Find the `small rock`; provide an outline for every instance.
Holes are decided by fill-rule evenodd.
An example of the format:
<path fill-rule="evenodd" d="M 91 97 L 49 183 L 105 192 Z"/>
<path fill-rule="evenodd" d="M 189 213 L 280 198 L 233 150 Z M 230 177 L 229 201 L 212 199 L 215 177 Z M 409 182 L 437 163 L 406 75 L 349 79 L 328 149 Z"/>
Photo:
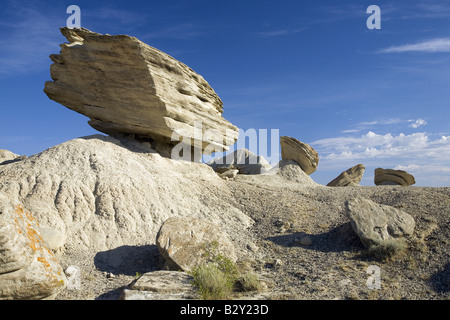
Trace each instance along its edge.
<path fill-rule="evenodd" d="M 220 177 L 224 179 L 234 179 L 237 175 L 239 172 L 239 170 L 235 169 L 230 169 L 224 172 L 219 174 Z"/>
<path fill-rule="evenodd" d="M 282 260 L 278 259 L 275 259 L 273 263 L 273 267 L 276 268 L 282 266 L 283 264 Z"/>
<path fill-rule="evenodd" d="M 247 245 L 247 249 L 253 252 L 257 252 L 259 249 L 257 245 L 253 243 L 248 243 Z"/>
<path fill-rule="evenodd" d="M 312 241 L 310 237 L 309 236 L 305 236 L 301 238 L 299 244 L 300 242 L 300 245 L 306 246 L 310 246 L 312 243 Z"/>

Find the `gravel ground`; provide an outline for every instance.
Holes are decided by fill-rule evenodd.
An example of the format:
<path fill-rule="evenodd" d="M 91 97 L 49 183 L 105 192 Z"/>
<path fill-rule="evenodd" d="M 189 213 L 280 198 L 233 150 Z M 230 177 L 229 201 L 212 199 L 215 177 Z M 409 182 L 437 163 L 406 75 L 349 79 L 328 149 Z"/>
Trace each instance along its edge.
<path fill-rule="evenodd" d="M 314 187 L 305 187 L 295 183 L 279 183 L 269 184 L 256 176 L 239 176 L 234 180 L 226 181 L 235 198 L 235 206 L 256 221 L 249 231 L 255 240 L 256 246 L 251 245 L 248 254 L 240 263 L 255 271 L 265 285 L 265 290 L 247 298 L 265 299 L 310 300 L 348 299 L 441 300 L 450 299 L 450 253 L 449 249 L 450 233 L 450 188 L 402 187 L 398 186 L 354 187 L 337 188 L 320 186 Z M 142 273 L 163 269 L 163 262 L 155 245 L 142 244 L 98 253 L 78 252 L 67 255 L 63 252 L 58 253 L 64 270 L 71 265 L 76 265 L 81 275 L 81 284 L 75 288 L 67 288 L 57 296 L 56 300 L 108 300 L 119 299 L 123 289 Z M 345 201 L 358 195 L 363 196 L 375 202 L 400 208 L 414 217 L 416 224 L 414 235 L 408 239 L 408 250 L 389 260 L 378 260 L 369 256 L 352 229 L 345 212 Z M 378 274 L 380 288 L 371 288 L 370 284 L 378 284 L 372 281 Z M 367 273 L 373 269 L 377 273 Z"/>

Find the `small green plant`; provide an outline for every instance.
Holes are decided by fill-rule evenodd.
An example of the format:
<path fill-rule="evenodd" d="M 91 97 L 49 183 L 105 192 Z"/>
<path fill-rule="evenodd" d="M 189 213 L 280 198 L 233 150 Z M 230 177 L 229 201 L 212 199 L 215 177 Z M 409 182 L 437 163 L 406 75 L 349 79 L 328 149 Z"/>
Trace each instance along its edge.
<path fill-rule="evenodd" d="M 215 300 L 228 299 L 232 296 L 235 285 L 239 278 L 239 273 L 237 265 L 230 259 L 218 251 L 218 242 L 214 242 L 206 246 L 204 251 L 205 263 L 199 265 L 192 270 L 191 274 L 194 279 L 193 284 L 198 287 L 201 298 L 207 300 Z"/>
<path fill-rule="evenodd" d="M 407 250 L 407 244 L 405 239 L 402 238 L 398 239 L 389 241 L 385 241 L 375 244 L 368 249 L 368 255 L 373 257 L 379 260 L 386 261 L 391 260 L 403 253 Z"/>
<path fill-rule="evenodd" d="M 257 276 L 254 272 L 247 272 L 242 276 L 238 279 L 236 283 L 240 291 L 248 292 L 249 291 L 260 291 L 261 287 L 261 284 Z"/>
<path fill-rule="evenodd" d="M 198 287 L 201 298 L 207 300 L 216 300 L 227 299 L 231 295 L 234 282 L 234 279 L 230 277 L 227 273 L 220 269 L 218 265 L 212 262 L 200 265 L 192 271 L 192 275 L 194 278 L 194 284 Z"/>

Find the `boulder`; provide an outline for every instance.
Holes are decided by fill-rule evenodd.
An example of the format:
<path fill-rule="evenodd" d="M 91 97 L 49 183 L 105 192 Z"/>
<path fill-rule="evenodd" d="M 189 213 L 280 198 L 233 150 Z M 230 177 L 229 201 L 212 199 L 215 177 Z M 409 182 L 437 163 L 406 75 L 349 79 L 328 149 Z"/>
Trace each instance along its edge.
<path fill-rule="evenodd" d="M 246 148 L 242 148 L 228 154 L 222 157 L 212 160 L 208 163 L 213 169 L 220 174 L 231 169 L 235 169 L 239 170 L 239 174 L 260 174 L 266 172 L 272 168 L 271 166 L 263 156 L 259 156 L 255 154 Z"/>
<path fill-rule="evenodd" d="M 188 272 L 197 266 L 207 262 L 211 259 L 220 254 L 230 259 L 231 261 L 236 262 L 237 258 L 233 243 L 229 240 L 228 235 L 221 230 L 218 226 L 205 220 L 187 217 L 185 218 L 169 218 L 161 227 L 157 235 L 156 244 L 161 254 L 165 259 L 169 267 L 175 270 L 180 270 Z"/>
<path fill-rule="evenodd" d="M 196 289 L 193 285 L 193 277 L 184 272 L 176 271 L 165 271 L 158 271 L 145 273 L 125 289 L 121 297 L 122 300 L 186 300 L 198 299 L 198 294 Z"/>
<path fill-rule="evenodd" d="M 328 186 L 339 187 L 354 186 L 358 186 L 363 176 L 365 169 L 364 165 L 363 164 L 359 164 L 343 172 L 337 177 L 333 180 L 326 185 Z"/>
<path fill-rule="evenodd" d="M 15 201 L 11 201 L 7 196 L 0 194 L 0 300 L 27 300 L 50 299 L 57 295 L 66 285 L 66 279 L 59 262 L 40 235 L 38 222 L 34 216 L 20 204 Z"/>
<path fill-rule="evenodd" d="M 292 160 L 298 163 L 302 170 L 309 175 L 316 171 L 319 162 L 319 158 L 318 154 L 312 147 L 307 144 L 300 141 L 294 138 L 286 136 L 280 137 L 281 152 L 282 160 Z"/>
<path fill-rule="evenodd" d="M 170 148 L 182 141 L 206 154 L 212 153 L 215 149 L 222 152 L 235 143 L 239 134 L 238 129 L 222 117 L 223 105 L 222 101 L 203 77 L 181 62 L 133 37 L 125 35 L 104 35 L 84 29 L 70 29 L 65 27 L 60 30 L 70 43 L 61 44 L 61 52 L 50 56 L 52 61 L 51 70 L 52 81 L 46 82 L 44 91 L 49 98 L 69 108 L 90 118 L 89 124 L 95 129 L 110 135 L 130 134 L 138 139 L 151 142 L 158 151 L 170 156 Z"/>
<path fill-rule="evenodd" d="M 399 238 L 411 235 L 415 227 L 415 222 L 413 217 L 407 213 L 391 206 L 379 204 L 364 198 L 359 197 L 346 201 L 347 214 L 350 219 L 352 227 L 355 232 L 359 237 L 364 246 L 368 248 L 374 245 L 378 245 L 383 242 L 392 241 Z"/>
<path fill-rule="evenodd" d="M 220 177 L 224 179 L 234 179 L 237 175 L 239 172 L 239 170 L 235 169 L 228 169 L 228 170 L 224 172 L 219 174 Z"/>
<path fill-rule="evenodd" d="M 374 181 L 376 185 L 396 185 L 409 186 L 415 184 L 415 179 L 412 175 L 405 171 L 400 170 L 377 168 L 375 170 L 375 174 Z"/>

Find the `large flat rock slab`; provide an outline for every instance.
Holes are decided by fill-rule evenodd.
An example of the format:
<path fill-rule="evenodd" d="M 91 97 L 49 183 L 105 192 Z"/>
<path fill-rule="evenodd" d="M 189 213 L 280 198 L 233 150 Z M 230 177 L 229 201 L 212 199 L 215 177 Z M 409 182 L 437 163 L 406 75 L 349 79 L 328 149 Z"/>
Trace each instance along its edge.
<path fill-rule="evenodd" d="M 89 124 L 95 129 L 108 134 L 132 134 L 139 138 L 151 140 L 163 145 L 177 144 L 181 140 L 209 154 L 216 147 L 223 151 L 235 143 L 239 134 L 238 129 L 222 117 L 223 102 L 203 77 L 181 62 L 133 37 L 125 35 L 104 35 L 84 29 L 61 28 L 61 32 L 70 43 L 61 44 L 61 53 L 51 55 L 51 76 L 53 80 L 46 82 L 44 91 L 49 98 L 69 108 L 90 118 Z"/>

